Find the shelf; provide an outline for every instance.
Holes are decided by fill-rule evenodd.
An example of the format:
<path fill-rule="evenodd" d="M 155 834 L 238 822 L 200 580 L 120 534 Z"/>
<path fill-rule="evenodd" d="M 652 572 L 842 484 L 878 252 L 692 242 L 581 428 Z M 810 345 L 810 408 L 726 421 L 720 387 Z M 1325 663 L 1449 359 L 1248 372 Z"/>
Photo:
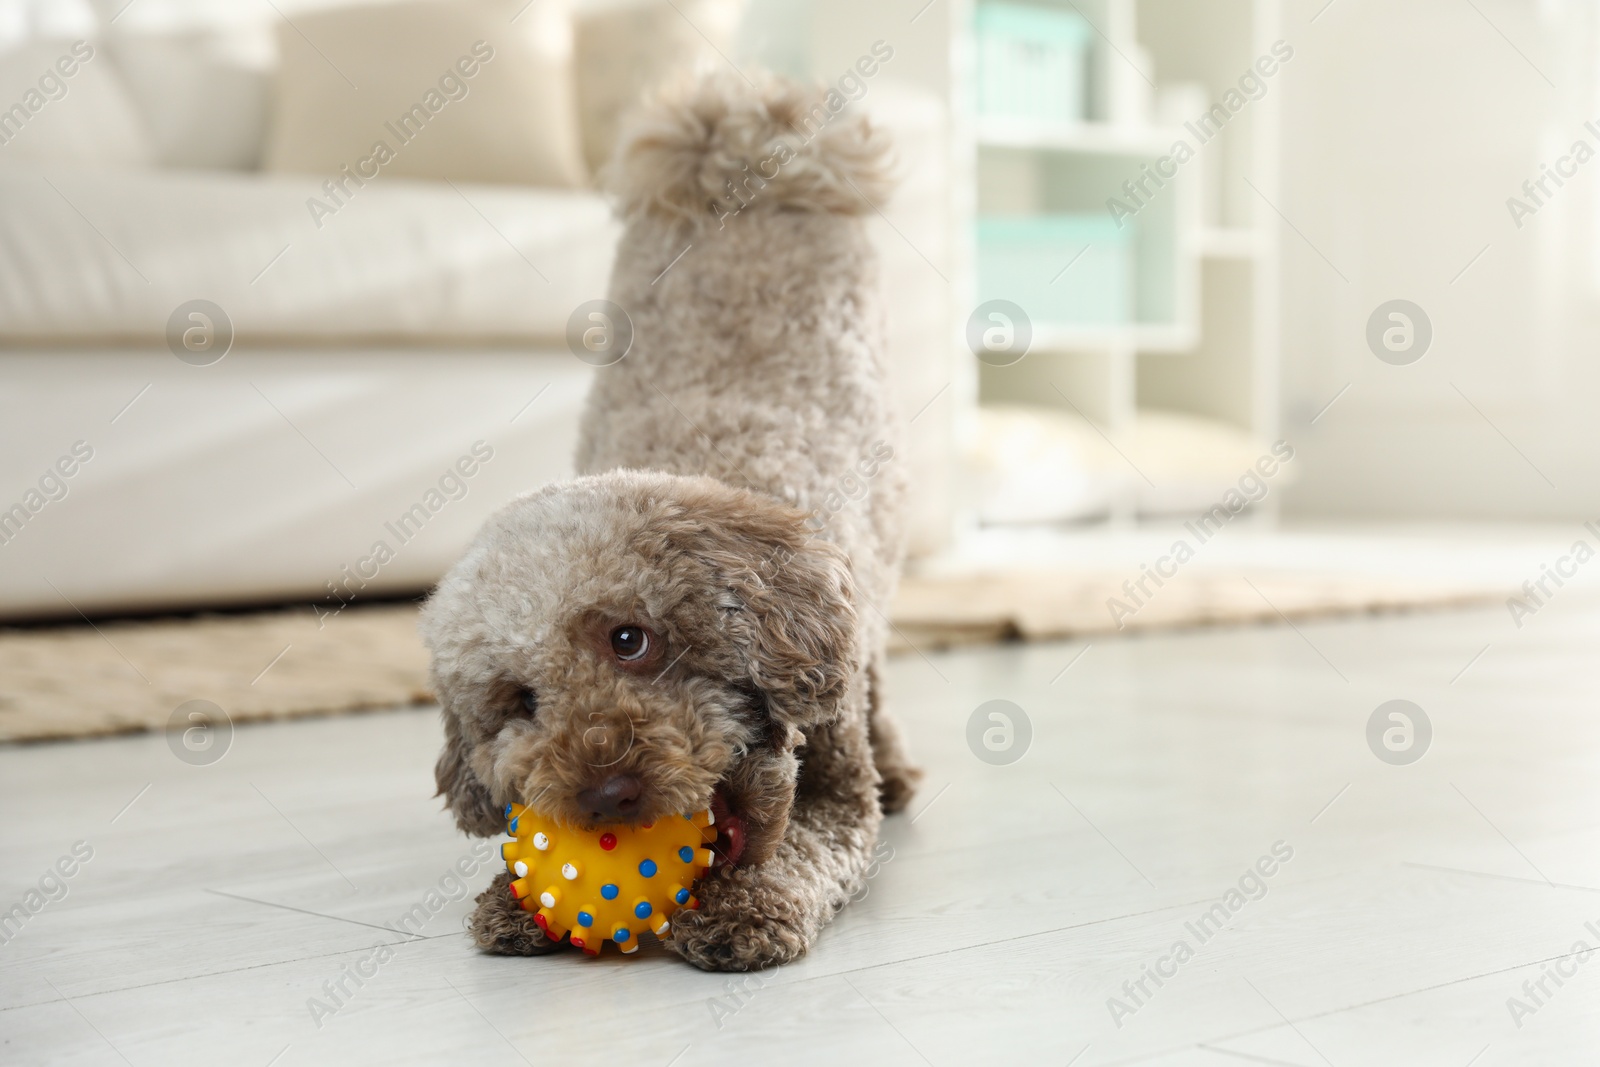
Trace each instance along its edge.
<path fill-rule="evenodd" d="M 1120 509 L 1141 516 L 1195 515 L 1215 503 L 1269 450 L 1266 443 L 1238 425 L 1183 413 L 1140 408 L 1120 427 L 1094 421 L 1083 412 L 1041 405 L 1003 402 L 979 405 L 974 465 L 979 474 L 981 522 L 990 526 L 1088 521 Z"/>
<path fill-rule="evenodd" d="M 976 121 L 976 140 L 980 147 L 1105 155 L 1164 156 L 1181 133 L 1155 126 L 1129 126 L 1090 122 L 1056 122 L 982 115 Z"/>
<path fill-rule="evenodd" d="M 1123 350 L 1139 352 L 1183 352 L 1193 348 L 1197 339 L 1195 329 L 1177 324 L 1137 323 L 1122 325 L 1063 325 L 1035 324 L 1029 353 L 1066 353 Z"/>

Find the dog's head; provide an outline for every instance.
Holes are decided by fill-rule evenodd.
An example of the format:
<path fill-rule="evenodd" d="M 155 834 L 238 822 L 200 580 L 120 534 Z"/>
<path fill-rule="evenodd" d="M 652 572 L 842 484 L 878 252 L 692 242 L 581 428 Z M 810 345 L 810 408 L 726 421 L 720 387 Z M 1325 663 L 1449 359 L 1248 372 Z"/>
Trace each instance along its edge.
<path fill-rule="evenodd" d="M 436 768 L 437 784 L 463 831 L 488 836 L 504 831 L 502 806 L 518 801 L 568 826 L 640 823 L 714 806 L 721 832 L 716 848 L 723 862 L 766 859 L 783 834 L 792 800 L 804 729 L 833 719 L 859 661 L 848 562 L 840 549 L 811 537 L 803 514 L 770 498 L 704 478 L 617 470 L 557 485 L 515 500 L 492 517 L 462 560 L 445 577 L 424 610 L 422 626 L 445 723 L 445 746 Z"/>

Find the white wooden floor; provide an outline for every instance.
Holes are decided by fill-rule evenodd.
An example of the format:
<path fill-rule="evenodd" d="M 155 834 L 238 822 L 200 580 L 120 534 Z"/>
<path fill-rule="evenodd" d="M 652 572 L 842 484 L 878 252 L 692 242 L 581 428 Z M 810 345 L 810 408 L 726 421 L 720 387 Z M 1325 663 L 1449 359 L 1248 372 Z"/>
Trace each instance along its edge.
<path fill-rule="evenodd" d="M 807 958 L 742 991 L 652 948 L 639 957 L 500 959 L 476 955 L 460 932 L 468 901 L 448 901 L 415 939 L 385 927 L 427 897 L 468 848 L 430 798 L 437 717 L 415 711 L 239 729 L 222 761 L 203 768 L 180 763 L 161 736 L 0 750 L 0 909 L 9 908 L 81 839 L 94 855 L 0 950 L 0 1063 L 20 1064 L 590 1063 L 1148 1064 L 1152 1067 L 1576 1064 L 1600 1059 L 1600 956 L 1572 955 L 1577 942 L 1600 947 L 1600 607 L 1570 592 L 1516 630 L 1504 610 L 1017 648 L 897 659 L 891 685 L 930 775 L 915 815 L 888 824 L 893 857 Z M 1393 697 L 1416 701 L 1432 719 L 1431 750 L 1409 767 L 1381 763 L 1365 742 L 1368 716 Z M 968 716 L 991 698 L 1017 702 L 1034 727 L 1030 751 L 1011 766 L 982 763 L 966 745 Z M 1188 928 L 1280 840 L 1294 855 L 1203 945 Z M 375 972 L 331 1016 L 315 1021 L 307 1003 L 352 966 Z M 1122 990 L 1183 939 L 1195 954 L 1136 1003 Z M 1522 989 L 1555 965 L 1571 974 L 1534 1001 Z M 1113 1020 L 1111 996 L 1137 1009 Z M 1508 997 L 1534 1009 L 1513 1019 Z"/>

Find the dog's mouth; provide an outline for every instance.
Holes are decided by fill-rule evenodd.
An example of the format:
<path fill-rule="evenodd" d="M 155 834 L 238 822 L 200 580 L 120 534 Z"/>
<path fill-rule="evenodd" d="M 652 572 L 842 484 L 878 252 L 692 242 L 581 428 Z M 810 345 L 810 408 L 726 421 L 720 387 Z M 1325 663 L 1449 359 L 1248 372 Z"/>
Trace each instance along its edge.
<path fill-rule="evenodd" d="M 747 829 L 745 819 L 733 805 L 724 786 L 720 784 L 714 788 L 710 803 L 713 821 L 711 826 L 717 833 L 715 840 L 708 845 L 714 855 L 716 868 L 737 866 L 745 852 L 747 841 Z M 576 828 L 586 831 L 598 831 L 613 823 L 580 818 L 572 823 Z M 631 825 L 636 824 L 636 820 L 622 820 Z"/>
<path fill-rule="evenodd" d="M 736 865 L 744 853 L 746 842 L 746 831 L 743 818 L 731 806 L 720 784 L 713 793 L 711 807 L 717 838 L 710 846 L 719 867 L 731 867 Z"/>

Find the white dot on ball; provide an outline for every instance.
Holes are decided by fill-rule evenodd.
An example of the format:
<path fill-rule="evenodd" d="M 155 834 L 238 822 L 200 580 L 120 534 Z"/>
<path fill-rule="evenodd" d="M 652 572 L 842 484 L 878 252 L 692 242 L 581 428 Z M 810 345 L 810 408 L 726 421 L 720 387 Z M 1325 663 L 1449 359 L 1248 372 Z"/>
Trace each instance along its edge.
<path fill-rule="evenodd" d="M 533 843 L 536 848 L 540 850 L 548 850 L 550 842 L 548 838 L 543 832 L 537 832 L 533 837 Z"/>
<path fill-rule="evenodd" d="M 578 873 L 576 868 L 573 864 L 569 863 L 562 866 L 562 873 L 563 877 L 569 880 L 577 879 Z"/>
<path fill-rule="evenodd" d="M 540 903 L 546 907 L 554 907 L 556 903 L 556 897 L 550 892 L 546 891 L 540 896 Z"/>

